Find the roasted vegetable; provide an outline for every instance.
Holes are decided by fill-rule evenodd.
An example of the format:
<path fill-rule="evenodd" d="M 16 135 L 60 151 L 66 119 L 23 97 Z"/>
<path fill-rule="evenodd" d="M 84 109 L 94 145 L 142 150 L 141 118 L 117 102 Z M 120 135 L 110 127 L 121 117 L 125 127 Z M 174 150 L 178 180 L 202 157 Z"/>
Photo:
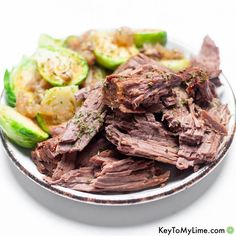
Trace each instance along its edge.
<path fill-rule="evenodd" d="M 52 46 L 63 46 L 64 44 L 64 40 L 58 39 L 56 39 L 48 35 L 44 34 L 42 34 L 39 39 L 38 45 L 39 47 Z"/>
<path fill-rule="evenodd" d="M 67 121 L 71 118 L 72 118 L 75 112 L 76 106 L 77 106 L 75 98 L 75 94 L 79 87 L 75 86 L 66 86 L 64 87 L 55 87 L 50 89 L 46 91 L 44 98 L 42 99 L 40 111 L 36 118 L 41 128 L 45 131 L 49 133 L 50 133 L 50 127 L 56 126 L 61 124 Z"/>
<path fill-rule="evenodd" d="M 159 43 L 163 45 L 165 45 L 167 41 L 167 35 L 166 31 L 160 30 L 139 30 L 141 31 L 136 31 L 134 34 L 134 42 L 137 47 L 142 47 L 144 43 L 150 43 L 152 44 Z"/>
<path fill-rule="evenodd" d="M 26 57 L 23 57 L 21 61 L 17 67 L 13 68 L 11 72 L 10 72 L 6 70 L 4 77 L 4 89 L 5 87 L 7 101 L 9 105 L 14 107 L 16 104 L 16 98 L 18 93 L 23 90 L 29 81 L 33 79 L 37 74 L 36 66 L 36 62 L 30 58 Z"/>
<path fill-rule="evenodd" d="M 96 39 L 94 54 L 95 52 L 96 59 L 99 64 L 104 67 L 108 69 L 114 70 L 117 67 L 125 62 L 132 56 L 138 53 L 138 50 L 133 44 L 129 46 L 121 46 L 117 44 L 117 40 L 114 36 L 116 35 L 113 33 L 111 33 L 99 32 Z"/>
<path fill-rule="evenodd" d="M 79 36 L 76 36 L 72 35 L 66 38 L 65 43 L 64 45 L 69 48 L 77 52 L 84 57 L 89 65 L 94 65 L 94 64 L 96 60 L 93 50 L 94 52 L 94 44 L 95 40 L 94 39 L 96 36 L 97 32 L 93 30 L 90 30 Z"/>
<path fill-rule="evenodd" d="M 190 66 L 190 61 L 188 59 L 184 58 L 184 59 L 168 60 L 160 60 L 159 62 L 166 67 L 176 72 L 178 72 L 185 69 Z"/>
<path fill-rule="evenodd" d="M 98 83 L 103 83 L 103 81 L 104 81 L 107 74 L 107 71 L 104 69 L 98 66 L 91 66 L 89 72 L 89 73 L 86 79 L 82 85 L 84 87 L 85 87 L 97 84 Z"/>
<path fill-rule="evenodd" d="M 17 112 L 16 110 L 10 107 L 4 105 L 0 105 L 0 125 L 4 133 L 14 142 L 20 146 L 26 148 L 32 148 L 39 142 L 44 140 L 48 138 L 48 134 L 41 130 L 33 121 Z"/>
<path fill-rule="evenodd" d="M 13 86 L 11 74 L 8 70 L 6 70 L 4 76 L 4 86 L 5 90 L 6 98 L 8 105 L 12 106 L 13 107 L 15 106 L 16 102 L 16 97 L 15 92 Z"/>
<path fill-rule="evenodd" d="M 67 48 L 50 46 L 46 46 L 38 49 L 34 56 L 37 62 L 38 68 L 40 73 L 44 79 L 54 86 L 73 85 L 82 83 L 86 78 L 88 71 L 88 66 L 86 62 L 83 57 L 82 57 L 77 53 Z"/>

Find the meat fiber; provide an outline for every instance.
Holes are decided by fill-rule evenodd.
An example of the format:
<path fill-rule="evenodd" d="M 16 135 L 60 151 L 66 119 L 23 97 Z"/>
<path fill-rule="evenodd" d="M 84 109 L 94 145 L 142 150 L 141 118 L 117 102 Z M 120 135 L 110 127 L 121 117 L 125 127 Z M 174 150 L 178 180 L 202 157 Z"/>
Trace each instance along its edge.
<path fill-rule="evenodd" d="M 77 111 L 75 115 L 68 123 L 64 133 L 60 136 L 59 140 L 59 144 L 57 145 L 56 152 L 61 154 L 62 153 L 72 152 L 77 151 L 82 151 L 84 148 L 95 135 L 97 133 L 98 133 L 103 124 L 105 115 L 106 113 L 104 105 L 102 100 L 103 100 L 102 94 L 102 90 L 100 87 L 92 91 L 78 111 Z"/>
<path fill-rule="evenodd" d="M 145 115 L 133 115 L 122 117 L 117 113 L 107 117 L 106 135 L 107 139 L 116 146 L 119 151 L 127 155 L 143 157 L 154 160 L 175 165 L 177 160 L 178 146 L 175 138 L 170 132 L 166 131 L 160 122 L 156 121 L 154 115 L 150 113 L 146 113 Z"/>
<path fill-rule="evenodd" d="M 149 160 L 140 158 L 125 157 L 118 153 L 112 150 L 105 150 L 91 158 L 87 166 L 81 167 L 75 170 L 70 171 L 61 176 L 60 180 L 52 181 L 48 182 L 52 184 L 56 184 L 76 190 L 80 191 L 89 192 L 109 193 L 110 192 L 126 192 L 137 191 L 165 184 L 169 178 L 170 172 L 161 170 L 154 161 Z"/>

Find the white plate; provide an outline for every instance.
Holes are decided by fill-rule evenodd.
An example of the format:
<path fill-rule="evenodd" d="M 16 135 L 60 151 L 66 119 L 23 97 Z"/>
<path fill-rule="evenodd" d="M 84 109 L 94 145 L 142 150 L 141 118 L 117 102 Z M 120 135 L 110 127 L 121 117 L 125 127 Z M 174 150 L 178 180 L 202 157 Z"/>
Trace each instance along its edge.
<path fill-rule="evenodd" d="M 174 173 L 169 183 L 165 186 L 161 188 L 154 188 L 137 192 L 124 194 L 107 194 L 109 195 L 88 193 L 77 191 L 58 186 L 52 186 L 48 184 L 43 180 L 43 176 L 37 169 L 30 157 L 30 152 L 11 143 L 1 131 L 1 137 L 4 147 L 7 152 L 9 157 L 20 171 L 42 187 L 57 194 L 70 199 L 94 204 L 109 205 L 128 205 L 142 203 L 160 199 L 177 193 L 191 186 L 199 181 L 211 172 L 225 157 L 228 150 L 232 142 L 235 128 L 235 98 L 232 90 L 225 76 L 221 73 L 220 79 L 223 85 L 219 88 L 217 88 L 217 93 L 223 103 L 227 104 L 231 113 L 231 116 L 228 128 L 228 136 L 225 137 L 219 149 L 219 153 L 216 161 L 203 167 L 196 172 L 186 171 L 177 171 L 174 167 L 173 170 Z M 170 48 L 178 48 L 183 51 L 186 55 L 190 56 L 192 52 L 175 41 L 169 39 L 168 46 Z M 4 92 L 1 97 L 1 103 L 5 104 Z"/>

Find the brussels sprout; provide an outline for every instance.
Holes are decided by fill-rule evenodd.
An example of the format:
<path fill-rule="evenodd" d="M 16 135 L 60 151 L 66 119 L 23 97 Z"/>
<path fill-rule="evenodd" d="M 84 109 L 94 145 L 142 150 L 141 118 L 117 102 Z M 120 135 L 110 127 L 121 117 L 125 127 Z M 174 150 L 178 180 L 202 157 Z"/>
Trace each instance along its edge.
<path fill-rule="evenodd" d="M 20 146 L 26 148 L 34 148 L 37 143 L 42 141 L 48 138 L 48 134 L 41 130 L 33 121 L 28 118 L 27 118 L 19 113 L 14 109 L 5 105 L 0 105 L 0 126 L 5 134 L 14 142 Z"/>
<path fill-rule="evenodd" d="M 7 70 L 6 69 L 4 76 L 4 86 L 6 95 L 6 99 L 8 104 L 9 105 L 13 107 L 15 106 L 16 102 L 16 97 L 13 86 L 12 81 L 11 75 L 9 71 Z"/>
<path fill-rule="evenodd" d="M 134 34 L 134 42 L 137 47 L 142 47 L 144 43 L 153 43 L 151 44 L 159 43 L 163 45 L 165 45 L 167 41 L 167 35 L 166 31 L 158 30 L 145 30 L 141 31 L 136 31 Z"/>
<path fill-rule="evenodd" d="M 26 57 L 23 57 L 21 61 L 17 67 L 13 68 L 11 72 L 10 72 L 6 70 L 4 77 L 4 89 L 5 87 L 7 101 L 9 105 L 14 107 L 16 104 L 16 98 L 19 91 L 23 90 L 28 83 L 36 76 L 38 76 L 37 73 L 36 62 L 30 58 Z"/>
<path fill-rule="evenodd" d="M 94 84 L 101 83 L 104 81 L 107 74 L 107 71 L 104 69 L 98 66 L 91 66 L 89 72 L 89 73 L 86 79 L 82 85 L 84 87 L 86 87 Z"/>
<path fill-rule="evenodd" d="M 58 39 L 56 39 L 48 35 L 44 34 L 40 35 L 40 36 L 38 44 L 39 47 L 52 46 L 64 46 L 64 40 Z"/>
<path fill-rule="evenodd" d="M 86 61 L 77 53 L 69 49 L 61 47 L 46 46 L 39 48 L 34 56 L 37 62 L 38 68 L 40 73 L 44 79 L 54 86 L 73 85 L 82 83 L 86 78 L 88 71 L 88 66 Z"/>
<path fill-rule="evenodd" d="M 178 72 L 187 68 L 190 66 L 190 61 L 188 59 L 184 58 L 185 59 L 181 59 L 165 60 L 160 60 L 159 62 L 166 67 L 176 72 Z"/>
<path fill-rule="evenodd" d="M 125 47 L 114 43 L 114 38 L 112 33 L 99 33 L 96 40 L 94 53 L 96 57 L 97 62 L 102 66 L 108 69 L 114 70 L 117 67 L 125 62 L 132 56 L 138 53 L 138 49 L 133 45 Z"/>
<path fill-rule="evenodd" d="M 36 118 L 41 128 L 45 131 L 49 133 L 50 133 L 50 127 L 54 126 L 59 125 L 67 121 L 71 118 L 72 118 L 75 112 L 76 106 L 77 106 L 75 98 L 75 93 L 77 92 L 78 88 L 77 86 L 66 86 L 64 87 L 55 87 L 48 90 L 46 92 L 41 102 L 41 106 L 39 114 L 37 114 Z"/>

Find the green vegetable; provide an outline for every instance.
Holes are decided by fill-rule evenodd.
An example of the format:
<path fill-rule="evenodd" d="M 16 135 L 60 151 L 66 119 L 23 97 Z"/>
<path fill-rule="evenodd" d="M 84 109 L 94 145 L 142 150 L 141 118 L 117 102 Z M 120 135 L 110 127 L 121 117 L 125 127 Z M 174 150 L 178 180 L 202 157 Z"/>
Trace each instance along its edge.
<path fill-rule="evenodd" d="M 6 95 L 6 99 L 8 104 L 9 105 L 13 107 L 15 107 L 16 103 L 16 96 L 14 91 L 13 86 L 11 79 L 11 75 L 9 71 L 7 70 L 6 69 L 4 76 L 4 86 Z"/>
<path fill-rule="evenodd" d="M 43 116 L 44 115 L 42 115 L 38 113 L 36 116 L 36 118 L 37 122 L 42 130 L 49 134 L 50 134 L 50 126 L 46 120 Z"/>
<path fill-rule="evenodd" d="M 79 43 L 81 43 L 78 36 L 72 35 L 71 35 L 67 37 L 64 42 L 64 46 L 67 47 L 72 48 L 72 49 L 77 47 Z"/>
<path fill-rule="evenodd" d="M 36 118 L 38 123 L 42 129 L 46 132 L 50 133 L 50 129 L 54 126 L 59 125 L 67 121 L 71 118 L 72 118 L 75 113 L 76 106 L 77 106 L 75 98 L 75 94 L 78 90 L 78 87 L 73 85 L 73 86 L 58 87 L 54 87 L 46 91 L 45 95 L 42 100 L 41 103 L 41 107 L 40 111 L 37 115 Z"/>
<path fill-rule="evenodd" d="M 81 57 L 78 53 L 66 48 L 60 47 L 49 46 L 45 46 L 38 49 L 34 56 L 37 62 L 38 68 L 40 73 L 44 79 L 54 86 L 74 85 L 80 84 L 85 80 L 88 73 L 88 67 L 87 63 L 82 56 Z"/>
<path fill-rule="evenodd" d="M 97 38 L 95 45 L 94 53 L 97 61 L 100 65 L 108 69 L 113 70 L 125 62 L 132 56 L 138 53 L 138 49 L 133 45 L 124 47 L 125 46 L 120 46 L 114 43 L 114 39 L 112 34 L 106 33 L 102 33 L 100 32 Z"/>
<path fill-rule="evenodd" d="M 178 72 L 187 68 L 190 66 L 190 61 L 188 59 L 184 58 L 185 59 L 181 59 L 165 60 L 160 60 L 159 62 L 166 67 L 176 72 Z"/>
<path fill-rule="evenodd" d="M 14 142 L 20 146 L 26 148 L 34 148 L 37 143 L 42 141 L 48 138 L 48 134 L 41 130 L 33 121 L 28 118 L 27 118 L 19 113 L 14 109 L 5 105 L 0 105 L 0 126 L 5 134 Z"/>
<path fill-rule="evenodd" d="M 101 83 L 104 81 L 107 74 L 107 71 L 104 69 L 98 66 L 91 66 L 90 69 L 89 73 L 86 79 L 83 84 L 84 87 L 86 87 L 100 82 Z"/>
<path fill-rule="evenodd" d="M 46 34 L 44 34 L 40 35 L 40 36 L 38 44 L 39 47 L 52 46 L 63 46 L 64 44 L 64 40 L 58 39 L 56 39 Z"/>
<path fill-rule="evenodd" d="M 36 62 L 30 58 L 26 57 L 23 57 L 21 61 L 17 67 L 13 68 L 11 72 L 10 73 L 7 69 L 5 72 L 4 79 L 4 87 L 6 92 L 6 96 L 8 104 L 13 107 L 16 105 L 16 97 L 19 91 L 20 91 L 24 90 L 25 86 L 36 76 L 38 76 L 38 74 L 36 66 Z"/>
<path fill-rule="evenodd" d="M 158 30 L 145 30 L 141 31 L 136 31 L 134 34 L 134 42 L 137 47 L 142 47 L 144 43 L 150 43 L 152 44 L 159 43 L 163 45 L 165 45 L 167 41 L 167 35 L 166 31 Z"/>

